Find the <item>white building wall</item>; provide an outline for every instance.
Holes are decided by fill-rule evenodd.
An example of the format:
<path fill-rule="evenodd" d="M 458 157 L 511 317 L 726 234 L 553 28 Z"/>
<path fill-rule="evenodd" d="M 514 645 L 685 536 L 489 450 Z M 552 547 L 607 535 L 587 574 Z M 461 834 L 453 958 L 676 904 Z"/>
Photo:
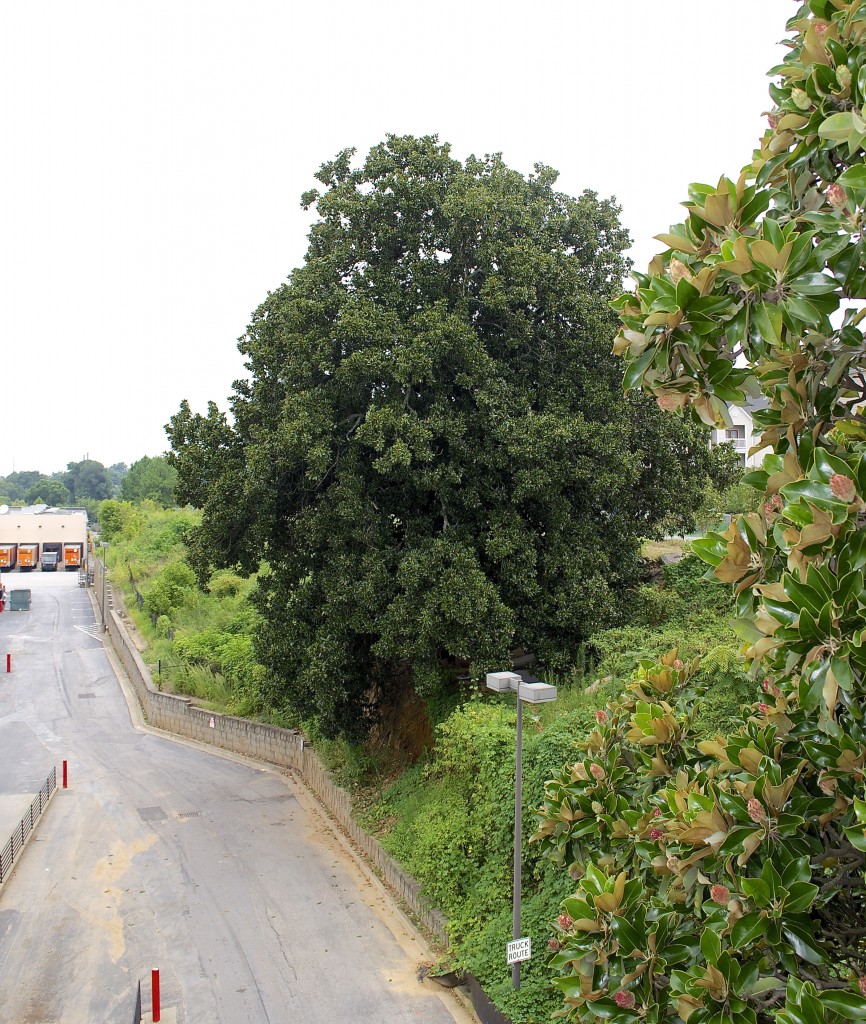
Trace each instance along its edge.
<path fill-rule="evenodd" d="M 15 543 L 81 543 L 86 545 L 87 537 L 87 514 L 82 510 L 46 510 L 36 511 L 31 507 L 22 508 L 12 507 L 0 517 L 0 543 L 6 544 Z"/>
<path fill-rule="evenodd" d="M 750 413 L 744 408 L 730 406 L 729 411 L 733 423 L 733 427 L 713 431 L 712 444 L 719 444 L 727 442 L 732 444 L 737 453 L 741 456 L 744 466 L 751 468 L 761 468 L 763 456 L 770 451 L 769 446 L 749 456 L 749 451 L 757 442 L 760 435 L 760 430 L 756 430 Z"/>

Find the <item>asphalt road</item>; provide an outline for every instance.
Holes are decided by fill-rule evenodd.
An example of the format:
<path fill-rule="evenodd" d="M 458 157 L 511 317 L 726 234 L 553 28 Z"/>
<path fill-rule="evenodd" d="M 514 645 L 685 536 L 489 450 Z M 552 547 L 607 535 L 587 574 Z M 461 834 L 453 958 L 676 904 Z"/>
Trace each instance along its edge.
<path fill-rule="evenodd" d="M 0 793 L 19 794 L 37 790 L 52 766 L 68 760 L 70 788 L 57 792 L 13 874 L 0 892 L 0 1024 L 124 1024 L 132 1020 L 135 986 L 140 979 L 148 1008 L 151 967 L 160 969 L 163 1017 L 185 1024 L 374 1024 L 467 1022 L 471 1019 L 452 994 L 416 977 L 423 946 L 376 882 L 354 861 L 306 791 L 287 776 L 161 736 L 135 725 L 101 638 L 87 591 L 78 587 L 75 573 L 4 575 L 6 585 L 32 588 L 32 611 L 0 614 L 0 656 L 12 653 L 12 673 L 0 659 Z"/>

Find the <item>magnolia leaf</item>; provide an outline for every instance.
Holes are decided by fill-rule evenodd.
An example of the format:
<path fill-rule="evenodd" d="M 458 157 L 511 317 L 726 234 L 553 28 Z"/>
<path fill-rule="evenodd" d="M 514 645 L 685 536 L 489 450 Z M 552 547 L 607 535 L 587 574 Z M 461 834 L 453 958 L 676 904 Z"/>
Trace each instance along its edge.
<path fill-rule="evenodd" d="M 831 115 L 823 121 L 818 130 L 819 137 L 836 142 L 841 142 L 847 140 L 853 129 L 853 115 L 849 112 L 839 112 Z"/>
<path fill-rule="evenodd" d="M 662 242 L 670 248 L 676 250 L 689 254 L 695 253 L 698 249 L 689 239 L 683 236 L 669 233 L 661 233 L 652 237 Z"/>
<path fill-rule="evenodd" d="M 735 951 L 739 951 L 756 940 L 763 937 L 765 930 L 765 915 L 756 911 L 742 917 L 735 923 L 731 933 L 731 945 Z"/>
<path fill-rule="evenodd" d="M 866 1020 L 866 999 L 861 995 L 846 991 L 839 991 L 827 990 L 821 992 L 818 997 L 823 1005 L 832 1011 L 840 1015 L 845 1021 Z"/>
<path fill-rule="evenodd" d="M 601 927 L 597 921 L 587 918 L 579 918 L 575 920 L 574 919 L 572 927 L 577 930 L 588 933 L 595 933 L 601 931 Z"/>
<path fill-rule="evenodd" d="M 764 838 L 763 831 L 756 831 L 744 839 L 743 844 L 743 851 L 737 858 L 737 865 L 743 867 L 762 843 Z"/>
<path fill-rule="evenodd" d="M 846 188 L 866 189 L 866 165 L 860 163 L 848 168 L 841 174 L 837 180 L 838 184 Z"/>
<path fill-rule="evenodd" d="M 789 917 L 782 919 L 782 932 L 793 948 L 796 955 L 810 963 L 819 964 L 826 962 L 826 956 L 818 947 L 810 926 L 805 918 L 801 923 L 794 921 Z"/>

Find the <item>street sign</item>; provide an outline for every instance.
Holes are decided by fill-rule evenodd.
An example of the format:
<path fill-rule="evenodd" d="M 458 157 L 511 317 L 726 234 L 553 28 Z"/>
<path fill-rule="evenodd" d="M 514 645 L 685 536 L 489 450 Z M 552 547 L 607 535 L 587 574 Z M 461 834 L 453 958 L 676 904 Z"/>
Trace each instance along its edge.
<path fill-rule="evenodd" d="M 507 964 L 512 965 L 519 962 L 531 960 L 531 938 L 525 937 L 507 943 Z"/>

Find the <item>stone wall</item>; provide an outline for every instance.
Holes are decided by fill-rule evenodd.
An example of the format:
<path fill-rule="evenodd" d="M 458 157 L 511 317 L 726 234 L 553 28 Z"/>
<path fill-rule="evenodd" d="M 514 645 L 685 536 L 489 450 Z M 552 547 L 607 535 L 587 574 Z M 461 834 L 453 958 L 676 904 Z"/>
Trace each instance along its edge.
<path fill-rule="evenodd" d="M 299 732 L 207 711 L 195 706 L 189 698 L 160 692 L 153 684 L 150 673 L 118 614 L 109 608 L 106 617 L 106 625 L 111 642 L 135 689 L 147 722 L 154 727 L 237 753 L 297 771 L 303 780 L 392 890 L 396 892 L 426 929 L 443 943 L 447 943 L 446 920 L 441 912 L 428 905 L 421 895 L 419 883 L 409 875 L 390 857 L 376 840 L 361 829 L 352 816 L 349 795 L 337 784 Z"/>

